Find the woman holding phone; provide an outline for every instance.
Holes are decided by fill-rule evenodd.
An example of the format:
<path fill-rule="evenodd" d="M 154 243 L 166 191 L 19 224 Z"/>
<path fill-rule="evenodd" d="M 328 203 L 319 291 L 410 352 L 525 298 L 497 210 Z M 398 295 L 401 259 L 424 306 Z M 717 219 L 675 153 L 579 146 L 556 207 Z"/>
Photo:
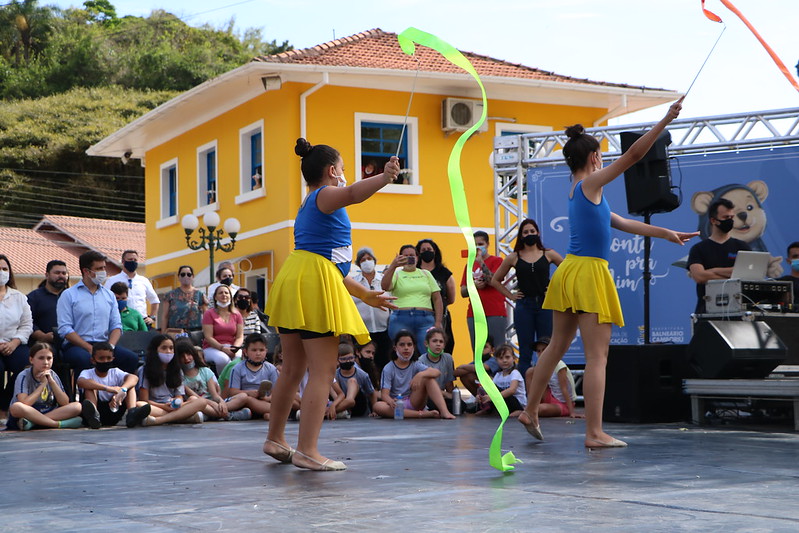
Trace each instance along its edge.
<path fill-rule="evenodd" d="M 424 341 L 427 330 L 433 327 L 442 328 L 443 302 L 438 284 L 429 270 L 417 268 L 417 251 L 415 245 L 407 244 L 401 247 L 399 253 L 384 272 L 381 284 L 382 289 L 391 292 L 398 299 L 393 303 L 399 308 L 391 313 L 388 328 L 389 337 L 393 338 L 400 330 L 407 330 L 413 333 L 416 347 Z"/>

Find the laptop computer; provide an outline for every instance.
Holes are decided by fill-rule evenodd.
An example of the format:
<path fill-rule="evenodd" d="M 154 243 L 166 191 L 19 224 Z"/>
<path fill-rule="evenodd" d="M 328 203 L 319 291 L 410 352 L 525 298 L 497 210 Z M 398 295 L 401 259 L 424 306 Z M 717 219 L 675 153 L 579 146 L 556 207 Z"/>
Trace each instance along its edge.
<path fill-rule="evenodd" d="M 769 252 L 739 251 L 735 261 L 730 279 L 735 279 L 745 281 L 763 281 L 766 277 L 770 256 Z"/>

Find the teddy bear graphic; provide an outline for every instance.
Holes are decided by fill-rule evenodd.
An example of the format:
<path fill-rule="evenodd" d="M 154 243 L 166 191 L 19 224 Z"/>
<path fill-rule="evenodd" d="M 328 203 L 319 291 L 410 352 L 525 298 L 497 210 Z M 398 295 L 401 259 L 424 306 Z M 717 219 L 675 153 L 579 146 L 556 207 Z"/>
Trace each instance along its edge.
<path fill-rule="evenodd" d="M 767 224 L 767 217 L 763 205 L 768 195 L 768 186 L 763 180 L 754 180 L 745 185 L 739 184 L 727 184 L 708 192 L 704 191 L 697 192 L 692 196 L 691 207 L 699 216 L 699 223 L 700 239 L 708 238 L 711 233 L 711 225 L 707 212 L 710 205 L 717 200 L 723 198 L 729 200 L 734 206 L 734 226 L 730 233 L 731 237 L 741 240 L 747 243 L 753 251 L 769 252 L 762 238 L 765 232 Z M 771 256 L 767 273 L 768 277 L 775 278 L 782 275 L 783 269 L 781 265 L 782 257 Z"/>

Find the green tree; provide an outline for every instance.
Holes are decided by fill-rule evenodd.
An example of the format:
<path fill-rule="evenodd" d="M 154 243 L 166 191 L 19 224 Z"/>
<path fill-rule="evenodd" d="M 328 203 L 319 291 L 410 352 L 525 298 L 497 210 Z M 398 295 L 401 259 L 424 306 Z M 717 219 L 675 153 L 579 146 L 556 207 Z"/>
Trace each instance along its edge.
<path fill-rule="evenodd" d="M 112 24 L 118 20 L 116 10 L 109 0 L 86 0 L 83 5 L 87 12 L 95 22 Z"/>
<path fill-rule="evenodd" d="M 0 107 L 0 225 L 31 226 L 45 214 L 60 214 L 121 220 L 144 221 L 144 194 L 143 171 L 137 162 L 132 161 L 125 165 L 118 159 L 88 157 L 85 153 L 86 148 L 178 94 L 174 92 L 129 90 L 119 87 L 77 88 L 64 93 L 34 100 L 19 100 Z"/>
<path fill-rule="evenodd" d="M 0 9 L 0 45 L 2 49 L 2 54 L 6 59 L 10 59 L 15 66 L 26 64 L 37 54 L 41 52 L 45 47 L 51 31 L 51 26 L 53 19 L 53 9 L 49 7 L 40 7 L 37 0 L 13 0 Z"/>

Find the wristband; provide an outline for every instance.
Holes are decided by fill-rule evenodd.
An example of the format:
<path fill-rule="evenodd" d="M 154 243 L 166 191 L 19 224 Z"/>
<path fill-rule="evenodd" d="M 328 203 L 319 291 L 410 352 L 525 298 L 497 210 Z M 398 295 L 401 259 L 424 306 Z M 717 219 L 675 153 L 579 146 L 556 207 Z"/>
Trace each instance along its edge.
<path fill-rule="evenodd" d="M 124 387 L 121 387 L 121 391 L 127 393 L 128 391 L 128 389 Z"/>

